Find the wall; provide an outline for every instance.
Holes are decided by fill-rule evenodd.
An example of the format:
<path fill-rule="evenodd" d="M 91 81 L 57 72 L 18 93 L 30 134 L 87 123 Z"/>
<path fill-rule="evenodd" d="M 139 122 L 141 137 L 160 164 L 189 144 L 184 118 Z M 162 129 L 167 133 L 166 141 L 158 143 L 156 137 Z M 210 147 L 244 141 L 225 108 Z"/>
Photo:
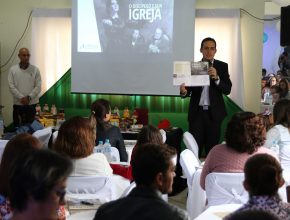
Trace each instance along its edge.
<path fill-rule="evenodd" d="M 0 0 L 0 26 L 1 60 L 1 66 L 6 62 L 12 53 L 17 42 L 20 38 L 26 26 L 29 16 L 29 15 L 33 8 L 71 8 L 71 0 L 19 0 Z M 30 48 L 31 43 L 30 28 L 28 26 L 28 30 L 19 44 L 13 57 L 12 61 L 7 64 L 4 68 L 1 68 L 0 89 L 0 104 L 4 105 L 3 113 L 5 124 L 9 124 L 12 120 L 12 97 L 9 91 L 7 81 L 8 74 L 8 70 L 10 66 L 19 62 L 17 55 L 20 47 L 26 47 Z"/>
<path fill-rule="evenodd" d="M 242 42 L 242 46 L 243 68 L 244 72 L 245 88 L 244 87 L 245 95 L 245 110 L 252 111 L 258 113 L 260 109 L 260 88 L 256 85 L 260 85 L 260 79 L 262 64 L 263 33 L 263 22 L 254 19 L 248 15 L 241 11 L 241 24 Z M 217 8 L 241 8 L 256 16 L 256 17 L 263 18 L 264 16 L 264 0 L 244 0 L 240 1 L 236 0 L 196 0 L 196 8 L 208 8 L 212 9 Z"/>
<path fill-rule="evenodd" d="M 33 8 L 67 8 L 71 7 L 71 0 L 27 0 L 23 1 L 15 0 L 0 0 L 0 35 L 2 64 L 7 61 L 13 50 L 18 40 L 22 34 L 25 28 L 29 14 Z M 245 84 L 245 105 L 247 110 L 258 112 L 260 99 L 259 100 L 260 88 L 256 86 L 260 84 L 260 74 L 262 66 L 262 44 L 263 22 L 259 22 L 248 16 L 242 13 L 241 19 L 242 34 L 243 64 Z M 264 15 L 264 0 L 218 0 L 197 0 L 196 3 L 197 8 L 243 8 L 256 16 L 262 18 Z M 12 119 L 12 98 L 9 92 L 7 82 L 8 68 L 13 64 L 18 63 L 17 52 L 13 56 L 13 61 L 3 68 L 1 74 L 1 89 L 0 104 L 5 105 L 4 116 L 5 124 L 10 123 Z M 22 46 L 30 47 L 30 31 L 29 29 L 17 49 L 18 50 Z"/>

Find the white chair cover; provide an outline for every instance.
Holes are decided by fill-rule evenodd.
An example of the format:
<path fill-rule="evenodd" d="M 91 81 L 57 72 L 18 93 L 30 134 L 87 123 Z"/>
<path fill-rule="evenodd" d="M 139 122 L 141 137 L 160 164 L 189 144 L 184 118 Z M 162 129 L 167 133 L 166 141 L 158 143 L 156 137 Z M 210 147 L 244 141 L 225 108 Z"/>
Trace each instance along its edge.
<path fill-rule="evenodd" d="M 54 131 L 52 135 L 52 143 L 54 143 L 58 135 L 58 130 L 56 131 Z"/>
<path fill-rule="evenodd" d="M 188 149 L 186 149 L 181 152 L 180 157 L 180 163 L 184 173 L 187 179 L 188 190 L 187 203 L 186 202 L 187 211 L 192 220 L 196 216 L 201 213 L 199 211 L 196 215 L 195 212 L 194 207 L 197 207 L 197 202 L 199 202 L 198 198 L 194 198 L 193 193 L 193 178 L 196 171 L 199 166 L 200 166 L 199 161 L 192 151 Z M 203 203 L 200 207 L 204 207 L 205 202 L 201 201 Z M 198 182 L 198 186 L 200 187 Z"/>
<path fill-rule="evenodd" d="M 1 164 L 2 157 L 5 147 L 8 142 L 8 140 L 0 140 L 0 162 Z"/>
<path fill-rule="evenodd" d="M 205 185 L 207 201 L 208 202 L 207 207 L 211 206 L 225 204 L 243 204 L 247 202 L 249 197 L 248 192 L 244 189 L 243 185 L 244 177 L 244 173 L 217 173 L 213 172 L 215 173 L 211 173 L 206 176 Z"/>
<path fill-rule="evenodd" d="M 199 158 L 199 150 L 198 145 L 192 134 L 190 132 L 186 131 L 183 135 L 183 141 L 186 147 L 194 153 L 197 158 Z"/>
<path fill-rule="evenodd" d="M 164 144 L 166 141 L 166 134 L 165 130 L 161 129 L 160 128 L 160 132 L 162 136 L 163 142 Z"/>
<path fill-rule="evenodd" d="M 40 130 L 35 131 L 32 135 L 40 140 L 43 145 L 44 148 L 47 148 L 48 146 L 49 140 L 52 134 L 52 127 L 48 127 Z"/>
<path fill-rule="evenodd" d="M 78 203 L 82 201 L 88 201 L 92 203 L 103 203 L 111 201 L 117 199 L 122 195 L 124 191 L 130 184 L 128 180 L 119 176 L 112 176 L 108 177 L 102 176 L 70 176 L 67 181 L 67 191 L 66 198 L 70 201 L 74 203 Z"/>

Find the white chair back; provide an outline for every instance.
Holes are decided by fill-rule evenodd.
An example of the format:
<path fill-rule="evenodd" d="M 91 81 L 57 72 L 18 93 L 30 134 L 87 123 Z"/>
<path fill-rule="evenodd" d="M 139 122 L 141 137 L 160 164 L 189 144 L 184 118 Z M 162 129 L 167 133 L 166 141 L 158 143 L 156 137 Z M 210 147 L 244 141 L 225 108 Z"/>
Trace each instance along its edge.
<path fill-rule="evenodd" d="M 8 142 L 8 140 L 0 140 L 0 162 L 1 164 L 2 157 L 5 147 Z"/>
<path fill-rule="evenodd" d="M 247 202 L 249 197 L 248 192 L 244 189 L 243 185 L 244 177 L 244 173 L 219 173 L 213 172 L 215 173 L 211 173 L 206 176 L 205 185 L 206 194 L 208 205 L 207 203 L 208 208 L 210 206 L 225 204 L 242 204 Z"/>
<path fill-rule="evenodd" d="M 190 185 L 192 181 L 193 176 L 196 170 L 200 165 L 199 161 L 192 151 L 188 149 L 186 149 L 182 151 L 180 155 L 180 164 L 182 168 L 183 172 L 185 175 L 186 176 L 188 185 Z"/>
<path fill-rule="evenodd" d="M 54 143 L 58 135 L 58 130 L 56 131 L 54 131 L 52 135 L 52 143 Z"/>
<path fill-rule="evenodd" d="M 166 134 L 165 130 L 161 129 L 160 128 L 160 132 L 162 136 L 163 142 L 164 144 L 166 141 Z"/>
<path fill-rule="evenodd" d="M 111 179 L 109 177 L 97 176 L 70 176 L 67 181 L 67 189 L 66 199 L 71 202 L 76 203 L 83 201 L 89 202 L 94 204 L 97 203 L 101 203 L 101 204 L 112 200 L 117 199 Z"/>
<path fill-rule="evenodd" d="M 183 134 L 183 141 L 186 147 L 194 153 L 197 158 L 199 158 L 199 150 L 198 145 L 195 139 L 191 133 L 187 131 Z"/>
<path fill-rule="evenodd" d="M 119 150 L 115 147 L 109 146 L 111 147 L 103 147 L 95 146 L 94 149 L 94 153 L 103 153 L 106 157 L 109 163 L 112 162 L 120 162 L 120 157 Z"/>
<path fill-rule="evenodd" d="M 44 148 L 47 148 L 48 146 L 49 141 L 52 134 L 52 127 L 48 127 L 40 130 L 35 131 L 32 135 L 40 140 L 43 145 Z"/>

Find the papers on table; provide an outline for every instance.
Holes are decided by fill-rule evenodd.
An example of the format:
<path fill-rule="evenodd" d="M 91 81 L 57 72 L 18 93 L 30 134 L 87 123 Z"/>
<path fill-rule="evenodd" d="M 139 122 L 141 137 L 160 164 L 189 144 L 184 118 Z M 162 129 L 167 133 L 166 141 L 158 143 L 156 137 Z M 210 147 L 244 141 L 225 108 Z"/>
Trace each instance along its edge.
<path fill-rule="evenodd" d="M 207 72 L 208 68 L 208 62 L 200 62 L 180 61 L 176 61 L 174 62 L 173 71 L 173 85 L 175 85 L 180 86 L 183 82 L 187 86 L 206 86 L 210 85 L 210 80 L 209 76 Z"/>

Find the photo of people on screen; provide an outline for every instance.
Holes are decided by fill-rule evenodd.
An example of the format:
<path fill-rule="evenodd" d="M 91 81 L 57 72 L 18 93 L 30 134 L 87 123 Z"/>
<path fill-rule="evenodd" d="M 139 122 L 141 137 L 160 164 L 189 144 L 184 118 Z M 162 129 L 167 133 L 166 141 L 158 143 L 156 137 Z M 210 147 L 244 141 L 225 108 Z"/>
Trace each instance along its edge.
<path fill-rule="evenodd" d="M 160 0 L 156 1 L 134 0 L 94 0 L 95 18 L 97 22 L 97 25 L 100 42 L 102 48 L 102 52 L 117 53 L 145 53 L 164 54 L 172 52 L 172 46 L 173 16 L 173 0 Z"/>

